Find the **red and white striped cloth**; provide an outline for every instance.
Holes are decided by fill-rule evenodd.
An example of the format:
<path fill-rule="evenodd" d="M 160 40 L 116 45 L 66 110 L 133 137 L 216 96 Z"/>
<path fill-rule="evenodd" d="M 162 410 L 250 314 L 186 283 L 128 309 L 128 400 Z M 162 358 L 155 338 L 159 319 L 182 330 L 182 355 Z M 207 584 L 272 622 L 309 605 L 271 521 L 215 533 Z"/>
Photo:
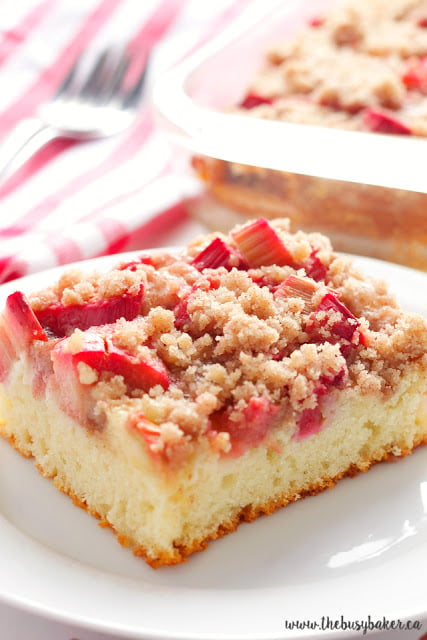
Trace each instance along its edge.
<path fill-rule="evenodd" d="M 187 216 L 182 201 L 189 183 L 173 172 L 171 153 L 164 138 L 156 128 L 151 110 L 143 103 L 134 125 L 120 136 L 95 142 L 81 143 L 59 140 L 49 143 L 0 184 L 0 283 L 40 270 L 61 264 L 161 242 L 161 233 Z M 154 56 L 161 71 L 189 54 L 220 32 L 231 21 L 245 11 L 251 0 L 218 0 L 207 3 L 195 0 L 29 0 L 21 3 L 14 0 L 3 0 L 0 8 L 0 141 L 23 119 L 34 117 L 38 106 L 48 99 L 77 55 L 87 49 L 98 50 L 111 43 L 127 41 L 130 47 L 142 51 L 169 52 Z"/>

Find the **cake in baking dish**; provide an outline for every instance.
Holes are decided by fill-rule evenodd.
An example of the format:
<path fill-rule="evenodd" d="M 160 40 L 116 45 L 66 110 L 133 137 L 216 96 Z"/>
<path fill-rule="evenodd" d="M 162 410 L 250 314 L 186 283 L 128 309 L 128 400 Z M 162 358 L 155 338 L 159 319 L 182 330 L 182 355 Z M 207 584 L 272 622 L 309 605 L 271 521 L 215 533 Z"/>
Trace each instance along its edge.
<path fill-rule="evenodd" d="M 74 269 L 66 271 L 53 286 L 27 296 L 18 290 L 8 297 L 0 321 L 0 431 L 23 456 L 33 457 L 38 469 L 76 502 L 113 529 L 120 542 L 154 567 L 179 563 L 193 552 L 203 550 L 209 541 L 233 531 L 241 521 L 250 521 L 303 497 L 333 486 L 339 479 L 368 469 L 372 464 L 407 455 L 427 440 L 427 323 L 422 317 L 402 312 L 384 284 L 364 276 L 346 259 L 335 254 L 326 238 L 319 234 L 291 233 L 287 219 L 271 223 L 262 218 L 234 228 L 230 235 L 213 234 L 199 239 L 181 251 L 144 254 L 109 271 L 86 274 Z"/>
<path fill-rule="evenodd" d="M 427 4 L 425 0 L 345 0 L 330 3 L 330 9 L 323 15 L 316 15 L 292 37 L 272 44 L 266 53 L 264 63 L 249 85 L 246 94 L 237 107 L 242 113 L 259 117 L 338 128 L 405 135 L 427 136 Z"/>
<path fill-rule="evenodd" d="M 301 3 L 313 11 L 311 20 L 290 32 L 291 18 L 283 25 L 284 37 L 273 42 L 261 56 L 259 68 L 254 67 L 252 79 L 245 86 L 237 104 L 229 105 L 232 115 L 247 118 L 249 126 L 253 120 L 262 120 L 267 128 L 280 122 L 337 129 L 369 133 L 427 137 L 427 0 L 336 0 L 316 6 L 316 2 Z M 296 226 L 307 231 L 319 230 L 328 235 L 339 250 L 395 261 L 427 270 L 427 227 L 424 223 L 427 200 L 426 194 L 272 170 L 267 166 L 251 166 L 198 155 L 192 160 L 196 173 L 206 183 L 211 199 L 207 206 L 197 200 L 193 205 L 194 214 L 207 225 L 225 231 L 248 216 L 290 217 Z M 292 153 L 285 145 L 283 152 L 285 170 L 287 154 Z M 345 162 L 345 142 L 341 159 Z M 330 152 L 325 148 L 325 164 Z"/>

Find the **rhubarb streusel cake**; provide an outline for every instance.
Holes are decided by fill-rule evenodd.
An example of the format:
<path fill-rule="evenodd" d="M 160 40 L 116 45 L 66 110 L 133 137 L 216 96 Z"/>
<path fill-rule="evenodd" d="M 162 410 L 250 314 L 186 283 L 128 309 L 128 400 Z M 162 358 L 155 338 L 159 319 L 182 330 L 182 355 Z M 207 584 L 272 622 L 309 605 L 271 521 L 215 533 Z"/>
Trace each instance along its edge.
<path fill-rule="evenodd" d="M 208 541 L 233 531 L 241 521 L 249 521 L 303 497 L 333 486 L 340 478 L 364 471 L 377 462 L 407 455 L 427 440 L 427 323 L 422 317 L 402 312 L 384 284 L 364 276 L 353 267 L 351 261 L 334 253 L 327 239 L 319 234 L 291 233 L 287 220 L 268 221 L 261 218 L 236 228 L 228 235 L 215 234 L 197 240 L 183 251 L 145 254 L 106 273 L 85 274 L 69 269 L 52 287 L 26 297 L 19 290 L 8 297 L 0 322 L 0 392 L 1 432 L 23 455 L 33 457 L 39 470 L 64 492 L 114 530 L 120 542 L 154 567 L 182 562 L 190 553 L 205 548 Z"/>
<path fill-rule="evenodd" d="M 332 0 L 328 3 L 300 2 L 314 13 L 308 23 L 293 27 L 291 19 L 283 22 L 283 37 L 277 41 L 277 34 L 266 51 L 261 52 L 260 67 L 256 68 L 238 103 L 229 106 L 230 118 L 246 117 L 249 137 L 252 122 L 262 120 L 267 133 L 273 123 L 284 122 L 307 127 L 313 126 L 352 131 L 349 135 L 357 138 L 362 132 L 380 135 L 427 137 L 427 4 L 425 0 Z M 203 198 L 192 203 L 193 214 L 211 228 L 227 232 L 235 223 L 260 215 L 270 218 L 289 217 L 297 228 L 326 233 L 338 250 L 376 257 L 427 270 L 427 226 L 425 222 L 427 195 L 421 193 L 274 170 L 269 165 L 228 161 L 214 157 L 198 156 L 193 158 L 193 168 L 206 185 L 210 198 L 206 206 Z M 285 170 L 287 154 L 293 154 L 284 137 L 276 142 L 283 151 Z M 326 166 L 332 152 L 326 147 L 324 151 Z M 346 162 L 347 150 L 343 141 L 342 161 Z"/>
<path fill-rule="evenodd" d="M 291 37 L 272 43 L 265 55 L 264 64 L 255 74 L 237 108 L 248 115 L 269 119 L 337 128 L 389 134 L 427 136 L 427 5 L 425 0 L 342 0 L 330 3 L 330 9 L 321 15 L 315 15 Z"/>

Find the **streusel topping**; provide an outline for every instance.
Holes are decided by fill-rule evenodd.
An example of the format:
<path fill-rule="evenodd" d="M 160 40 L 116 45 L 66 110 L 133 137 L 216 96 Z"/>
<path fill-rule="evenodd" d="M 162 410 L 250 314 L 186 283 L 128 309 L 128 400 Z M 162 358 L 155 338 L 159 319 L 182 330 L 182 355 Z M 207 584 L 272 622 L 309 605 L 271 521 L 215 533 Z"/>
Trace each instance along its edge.
<path fill-rule="evenodd" d="M 200 438 L 207 438 L 214 450 L 238 454 L 268 436 L 277 421 L 291 415 L 302 430 L 320 418 L 321 398 L 340 389 L 353 387 L 358 393 L 386 394 L 394 389 L 408 363 L 417 360 L 427 368 L 427 324 L 423 318 L 402 312 L 383 282 L 368 278 L 356 270 L 349 259 L 334 254 L 327 239 L 319 234 L 290 233 L 288 221 L 280 220 L 269 223 L 263 219 L 235 228 L 228 236 L 217 234 L 202 238 L 177 254 L 157 252 L 120 265 L 107 274 L 83 275 L 75 271 L 65 274 L 57 285 L 30 298 L 37 316 L 50 317 L 46 310 L 53 309 L 59 314 L 80 300 L 82 308 L 102 305 L 107 321 L 52 337 L 54 370 L 75 363 L 79 385 L 93 399 L 95 419 L 101 422 L 112 407 L 123 407 L 130 412 L 132 428 L 143 435 L 152 453 L 168 458 L 187 454 Z M 104 303 L 143 290 L 136 298 L 139 306 L 137 314 L 108 321 L 110 311 Z"/>
<path fill-rule="evenodd" d="M 294 37 L 275 44 L 266 52 L 264 64 L 251 83 L 238 109 L 242 113 L 263 118 L 332 127 L 401 134 L 427 135 L 427 8 L 425 0 L 406 0 L 389 2 L 385 0 L 350 0 L 340 4 L 326 15 L 314 16 L 310 23 L 299 30 Z"/>

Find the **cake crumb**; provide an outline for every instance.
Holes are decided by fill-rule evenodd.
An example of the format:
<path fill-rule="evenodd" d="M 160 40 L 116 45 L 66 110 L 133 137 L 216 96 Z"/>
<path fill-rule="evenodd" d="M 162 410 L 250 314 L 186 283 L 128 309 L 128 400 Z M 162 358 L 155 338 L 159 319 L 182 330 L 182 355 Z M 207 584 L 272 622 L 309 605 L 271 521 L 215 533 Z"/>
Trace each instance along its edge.
<path fill-rule="evenodd" d="M 91 385 L 98 381 L 99 376 L 97 372 L 90 366 L 83 362 L 79 362 L 77 365 L 78 375 L 80 383 L 84 385 Z"/>

